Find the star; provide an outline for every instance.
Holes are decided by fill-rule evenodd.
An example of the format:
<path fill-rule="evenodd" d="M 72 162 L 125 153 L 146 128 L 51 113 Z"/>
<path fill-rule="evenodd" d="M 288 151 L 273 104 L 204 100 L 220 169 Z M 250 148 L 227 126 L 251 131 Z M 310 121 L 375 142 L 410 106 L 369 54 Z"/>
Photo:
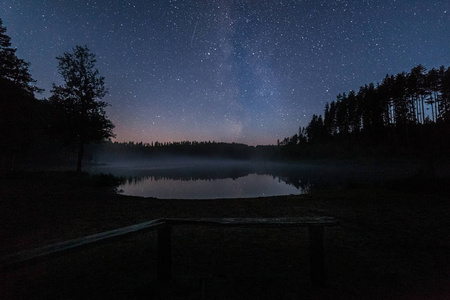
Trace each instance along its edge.
<path fill-rule="evenodd" d="M 250 144 L 275 144 L 277 140 L 294 134 L 300 126 L 306 126 L 311 115 L 323 113 L 324 103 L 333 101 L 343 91 L 358 90 L 361 85 L 380 82 L 386 74 L 407 71 L 417 64 L 423 64 L 429 69 L 450 63 L 448 31 L 450 24 L 448 1 L 436 0 L 417 2 L 412 5 L 408 0 L 355 1 L 255 1 L 223 0 L 201 1 L 117 1 L 40 1 L 16 0 L 13 5 L 3 2 L 0 7 L 5 13 L 2 17 L 18 56 L 31 63 L 31 70 L 38 86 L 46 90 L 39 98 L 49 97 L 52 83 L 60 82 L 55 57 L 77 45 L 87 45 L 97 56 L 97 66 L 109 89 L 107 114 L 116 126 L 117 141 L 166 142 L 188 140 L 217 140 Z"/>

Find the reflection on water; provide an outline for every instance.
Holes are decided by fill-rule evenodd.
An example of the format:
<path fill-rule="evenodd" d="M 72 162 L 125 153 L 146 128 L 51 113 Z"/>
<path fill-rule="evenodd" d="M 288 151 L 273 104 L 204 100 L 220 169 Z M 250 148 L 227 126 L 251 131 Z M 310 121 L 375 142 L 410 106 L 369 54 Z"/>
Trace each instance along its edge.
<path fill-rule="evenodd" d="M 406 164 L 383 164 L 376 161 L 347 163 L 347 162 L 306 163 L 292 164 L 260 163 L 228 161 L 207 161 L 181 161 L 167 160 L 165 161 L 148 161 L 144 163 L 138 163 L 97 167 L 91 172 L 109 173 L 127 178 L 127 182 L 117 188 L 127 195 L 162 198 L 186 199 L 240 198 L 297 194 L 303 194 L 313 189 L 331 186 L 337 187 L 342 186 L 374 185 L 381 181 L 396 178 L 402 178 L 411 173 L 414 168 Z"/>
<path fill-rule="evenodd" d="M 224 162 L 192 162 L 188 163 L 172 162 L 144 164 L 139 165 L 107 166 L 97 168 L 94 172 L 110 173 L 127 178 L 126 183 L 118 187 L 119 191 L 126 195 L 172 199 L 203 199 L 226 198 L 242 198 L 297 194 L 307 193 L 310 186 L 310 182 L 302 178 L 297 171 L 286 173 L 286 167 L 278 169 L 271 165 L 270 166 L 245 162 L 228 161 Z"/>
<path fill-rule="evenodd" d="M 307 191 L 288 184 L 272 176 L 267 175 L 249 174 L 249 175 L 237 178 L 213 179 L 189 179 L 185 180 L 179 179 L 172 179 L 165 177 L 150 177 L 128 180 L 127 183 L 119 187 L 123 194 L 136 196 L 153 197 L 164 199 L 202 199 L 225 198 L 245 198 L 265 196 L 270 196 L 294 194 L 300 194 Z"/>

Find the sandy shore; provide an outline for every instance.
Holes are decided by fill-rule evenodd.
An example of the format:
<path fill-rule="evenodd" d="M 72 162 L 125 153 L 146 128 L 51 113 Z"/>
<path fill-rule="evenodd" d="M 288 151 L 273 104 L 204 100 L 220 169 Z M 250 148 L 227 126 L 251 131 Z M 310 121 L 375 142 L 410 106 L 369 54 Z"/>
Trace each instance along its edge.
<path fill-rule="evenodd" d="M 199 299 L 203 288 L 206 299 L 450 299 L 450 198 L 447 190 L 441 188 L 409 190 L 386 188 L 349 188 L 323 191 L 301 196 L 287 196 L 251 199 L 191 200 L 162 200 L 122 196 L 109 191 L 62 184 L 55 184 L 54 180 L 17 178 L 0 180 L 0 236 L 2 241 L 0 256 L 49 244 L 162 217 L 265 217 L 330 216 L 340 220 L 340 226 L 325 229 L 325 241 L 327 286 L 320 290 L 312 289 L 309 278 L 308 241 L 307 230 L 291 228 L 275 229 L 227 229 L 191 227 L 176 228 L 173 233 L 173 264 L 174 278 L 171 284 L 172 299 Z M 2 271 L 0 281 L 0 298 L 157 298 L 156 265 L 156 233 L 151 232 L 120 241 L 82 250 L 73 254 L 51 258 L 10 271 Z"/>

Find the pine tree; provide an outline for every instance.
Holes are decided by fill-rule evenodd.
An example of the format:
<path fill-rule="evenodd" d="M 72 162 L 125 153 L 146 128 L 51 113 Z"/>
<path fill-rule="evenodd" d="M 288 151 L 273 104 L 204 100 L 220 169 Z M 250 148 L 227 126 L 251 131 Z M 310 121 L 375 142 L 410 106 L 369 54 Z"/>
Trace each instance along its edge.
<path fill-rule="evenodd" d="M 72 53 L 66 52 L 61 56 L 57 57 L 59 63 L 58 70 L 62 76 L 65 83 L 60 86 L 53 85 L 51 101 L 57 113 L 58 121 L 57 127 L 61 129 L 58 133 L 63 140 L 67 143 L 75 143 L 78 151 L 77 166 L 77 172 L 81 171 L 85 145 L 91 142 L 99 142 L 114 136 L 112 131 L 114 127 L 112 123 L 106 116 L 105 109 L 108 104 L 100 100 L 106 95 L 107 90 L 104 84 L 104 77 L 100 76 L 98 71 L 95 67 L 95 55 L 86 47 L 76 46 Z"/>
<path fill-rule="evenodd" d="M 37 82 L 33 79 L 29 71 L 30 64 L 22 59 L 19 59 L 16 55 L 16 49 L 11 47 L 11 39 L 6 33 L 6 27 L 4 27 L 1 18 L 0 21 L 0 80 L 2 93 L 6 89 L 12 89 L 19 90 L 28 96 L 32 96 L 34 92 L 42 91 L 33 85 Z"/>
<path fill-rule="evenodd" d="M 37 112 L 41 110 L 41 107 L 34 96 L 34 92 L 42 91 L 34 85 L 35 83 L 29 71 L 29 64 L 16 56 L 16 49 L 11 47 L 11 39 L 6 33 L 6 28 L 0 18 L 0 154 L 3 162 L 8 161 L 9 168 L 13 168 L 17 159 L 17 154 L 25 154 L 33 143 L 33 139 L 37 136 L 38 124 Z"/>

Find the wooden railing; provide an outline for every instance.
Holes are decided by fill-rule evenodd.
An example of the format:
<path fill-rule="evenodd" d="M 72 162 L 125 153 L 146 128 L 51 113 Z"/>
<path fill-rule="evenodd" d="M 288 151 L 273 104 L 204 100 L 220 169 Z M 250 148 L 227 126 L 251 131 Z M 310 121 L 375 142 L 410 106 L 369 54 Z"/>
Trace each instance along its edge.
<path fill-rule="evenodd" d="M 88 236 L 18 253 L 0 258 L 0 269 L 5 270 L 17 268 L 24 264 L 28 264 L 48 256 L 52 256 L 66 253 L 96 244 L 110 241 L 114 239 L 121 239 L 136 233 L 141 233 L 153 230 L 158 230 L 157 274 L 159 282 L 167 282 L 171 280 L 172 276 L 171 268 L 172 264 L 171 255 L 171 232 L 173 226 L 193 225 L 197 226 L 222 227 L 308 227 L 310 238 L 310 273 L 312 284 L 317 287 L 323 286 L 324 282 L 324 254 L 323 237 L 324 227 L 333 226 L 338 223 L 335 219 L 328 217 L 301 217 L 297 218 L 181 218 L 157 219 L 142 223 L 122 228 Z"/>

